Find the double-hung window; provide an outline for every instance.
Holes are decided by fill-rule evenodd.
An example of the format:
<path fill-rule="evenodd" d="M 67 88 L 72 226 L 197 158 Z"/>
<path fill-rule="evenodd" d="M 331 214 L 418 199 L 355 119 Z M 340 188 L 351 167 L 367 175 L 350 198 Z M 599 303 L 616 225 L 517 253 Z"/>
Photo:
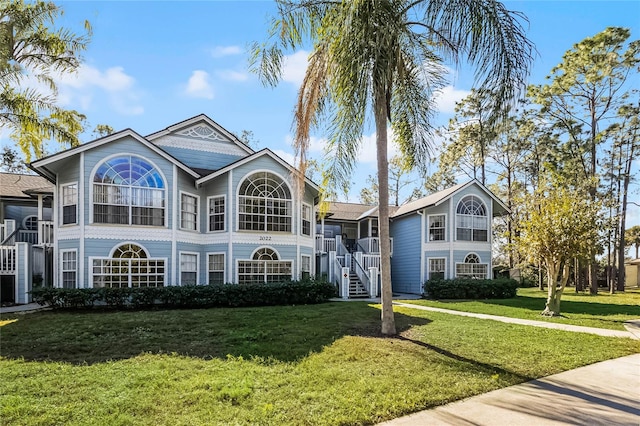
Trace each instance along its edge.
<path fill-rule="evenodd" d="M 180 225 L 182 229 L 189 230 L 198 230 L 198 197 L 190 194 L 185 193 L 181 193 L 181 220 Z"/>
<path fill-rule="evenodd" d="M 74 250 L 65 250 L 61 252 L 61 263 L 62 285 L 63 288 L 76 288 L 77 284 L 77 252 Z"/>
<path fill-rule="evenodd" d="M 198 253 L 180 253 L 180 269 L 181 285 L 197 285 L 198 267 Z"/>
<path fill-rule="evenodd" d="M 240 186 L 238 201 L 239 221 L 238 226 L 240 230 L 276 232 L 292 232 L 292 198 L 290 189 L 283 179 L 271 172 L 256 172 L 245 179 Z"/>
<path fill-rule="evenodd" d="M 71 224 L 77 224 L 77 214 L 78 192 L 78 187 L 77 183 L 70 183 L 62 186 L 62 225 Z"/>
<path fill-rule="evenodd" d="M 215 196 L 213 197 L 209 197 L 208 204 L 209 232 L 220 231 L 225 231 L 225 196 Z"/>
<path fill-rule="evenodd" d="M 428 240 L 431 241 L 445 241 L 445 215 L 432 215 L 428 217 L 428 233 L 429 231 Z"/>
<path fill-rule="evenodd" d="M 489 223 L 487 215 L 487 210 L 484 203 L 476 196 L 471 195 L 463 198 L 458 204 L 456 212 L 456 239 L 463 241 L 488 241 L 488 229 Z"/>
<path fill-rule="evenodd" d="M 445 273 L 446 259 L 444 258 L 429 258 L 429 279 L 445 279 Z"/>
<path fill-rule="evenodd" d="M 213 253 L 208 255 L 208 284 L 225 284 L 225 253 Z"/>
<path fill-rule="evenodd" d="M 312 210 L 310 206 L 306 204 L 302 204 L 301 214 L 302 222 L 302 235 L 310 236 L 311 234 L 311 212 Z"/>

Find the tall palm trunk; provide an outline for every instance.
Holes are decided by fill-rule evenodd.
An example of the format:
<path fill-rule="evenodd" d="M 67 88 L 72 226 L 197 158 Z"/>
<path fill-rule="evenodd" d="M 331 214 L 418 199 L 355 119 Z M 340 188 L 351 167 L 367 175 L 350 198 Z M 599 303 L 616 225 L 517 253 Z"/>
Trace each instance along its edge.
<path fill-rule="evenodd" d="M 389 211 L 388 170 L 387 145 L 387 119 L 388 115 L 385 89 L 374 84 L 374 110 L 376 130 L 376 143 L 377 155 L 379 202 L 378 214 L 381 260 L 381 300 L 382 304 L 381 317 L 381 332 L 385 335 L 395 335 L 396 331 L 392 301 L 390 246 Z"/>

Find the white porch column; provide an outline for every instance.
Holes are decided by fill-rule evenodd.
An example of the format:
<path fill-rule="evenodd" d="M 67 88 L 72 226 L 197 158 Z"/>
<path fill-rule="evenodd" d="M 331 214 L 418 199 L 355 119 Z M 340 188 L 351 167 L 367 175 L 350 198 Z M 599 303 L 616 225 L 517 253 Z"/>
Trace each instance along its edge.
<path fill-rule="evenodd" d="M 345 267 L 344 267 L 342 268 L 341 269 L 341 288 L 340 295 L 342 299 L 348 299 L 349 297 L 349 268 Z"/>
<path fill-rule="evenodd" d="M 377 297 L 378 293 L 378 268 L 374 267 L 370 267 L 369 270 L 370 286 L 369 291 L 369 295 L 372 299 L 373 298 Z"/>

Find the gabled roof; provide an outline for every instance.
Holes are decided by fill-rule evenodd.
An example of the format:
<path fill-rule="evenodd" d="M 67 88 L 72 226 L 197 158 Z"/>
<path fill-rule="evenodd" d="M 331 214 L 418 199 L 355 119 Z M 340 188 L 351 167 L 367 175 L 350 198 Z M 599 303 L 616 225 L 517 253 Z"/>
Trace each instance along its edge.
<path fill-rule="evenodd" d="M 476 185 L 492 198 L 493 202 L 504 211 L 499 212 L 494 208 L 494 216 L 497 212 L 502 214 L 509 211 L 506 205 L 488 189 L 477 180 L 473 179 L 465 183 L 459 184 L 454 186 L 400 206 L 396 212 L 390 217 L 395 218 L 418 211 L 425 208 L 439 205 L 451 197 L 458 192 L 472 185 Z"/>
<path fill-rule="evenodd" d="M 30 167 L 51 181 L 55 182 L 55 176 L 46 166 L 56 162 L 70 157 L 79 153 L 87 151 L 118 140 L 127 136 L 131 137 L 170 162 L 176 165 L 194 178 L 201 177 L 198 173 L 193 170 L 160 148 L 151 143 L 132 129 L 126 129 L 95 140 L 64 151 L 42 158 L 31 163 Z"/>
<path fill-rule="evenodd" d="M 29 194 L 34 193 L 42 193 L 46 194 L 53 193 L 54 188 L 47 179 L 37 175 L 16 174 L 8 173 L 0 173 L 0 197 L 5 198 L 31 198 Z"/>
<path fill-rule="evenodd" d="M 208 175 L 196 180 L 196 186 L 200 186 L 221 175 L 235 168 L 264 156 L 268 156 L 295 175 L 299 175 L 300 172 L 277 155 L 267 148 L 265 148 L 248 156 L 238 160 Z M 304 179 L 306 183 L 319 192 L 319 187 L 312 181 L 306 177 Z"/>
<path fill-rule="evenodd" d="M 204 114 L 200 114 L 196 116 L 172 125 L 163 130 L 155 132 L 147 136 L 146 139 L 152 142 L 160 137 L 168 135 L 190 127 L 202 122 L 205 123 L 227 138 L 244 151 L 249 154 L 253 154 L 255 151 L 241 141 L 232 133 L 228 131 L 213 120 Z"/>
<path fill-rule="evenodd" d="M 366 205 L 354 203 L 329 202 L 329 207 L 327 212 L 325 218 L 331 218 L 332 220 L 347 221 L 357 221 L 364 214 L 372 209 L 377 208 L 370 205 Z"/>

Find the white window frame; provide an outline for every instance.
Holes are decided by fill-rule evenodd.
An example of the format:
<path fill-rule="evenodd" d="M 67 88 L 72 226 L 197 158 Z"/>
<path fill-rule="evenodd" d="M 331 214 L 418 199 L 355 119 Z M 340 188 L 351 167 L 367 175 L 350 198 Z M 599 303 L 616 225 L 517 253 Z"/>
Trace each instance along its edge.
<path fill-rule="evenodd" d="M 60 225 L 65 226 L 74 225 L 78 224 L 78 209 L 79 187 L 78 182 L 71 182 L 61 185 L 61 198 Z M 65 208 L 71 206 L 75 206 L 75 222 L 64 223 L 64 212 Z M 75 185 L 75 196 L 74 203 L 67 203 L 67 197 L 65 194 L 66 189 Z"/>
<path fill-rule="evenodd" d="M 25 217 L 24 217 L 22 222 L 22 226 L 25 231 L 33 231 L 37 232 L 38 230 L 38 223 L 39 223 L 37 215 L 29 215 Z M 35 226 L 32 225 L 34 224 L 31 224 L 31 228 L 28 224 L 30 222 L 34 220 L 35 218 Z"/>
<path fill-rule="evenodd" d="M 485 243 L 490 241 L 490 235 L 491 225 L 489 215 L 490 214 L 487 203 L 479 196 L 474 194 L 469 194 L 462 197 L 458 202 L 455 208 L 455 226 L 454 230 L 455 240 L 457 241 L 480 242 Z M 484 208 L 485 216 L 476 215 L 474 214 L 467 214 L 457 213 L 461 203 L 468 198 L 476 199 Z M 458 238 L 458 229 L 466 229 L 470 230 L 471 239 L 462 239 Z M 486 239 L 474 239 L 474 232 L 477 230 L 482 230 L 486 232 Z M 484 218 L 485 225 L 484 227 L 476 226 L 476 218 Z M 471 226 L 461 227 L 460 223 L 463 218 L 471 222 Z"/>
<path fill-rule="evenodd" d="M 200 196 L 184 191 L 179 191 L 180 207 L 180 229 L 187 231 L 199 231 L 199 220 L 200 200 Z M 194 200 L 195 204 L 195 211 L 185 211 L 183 204 L 183 197 L 189 197 Z M 195 228 L 187 227 L 184 226 L 185 220 L 185 215 L 193 215 Z"/>
<path fill-rule="evenodd" d="M 300 270 L 301 278 L 304 279 L 304 272 L 308 273 L 309 277 L 311 277 L 311 257 L 312 256 L 303 254 L 301 255 L 300 266 Z M 305 270 L 305 259 L 308 263 L 308 267 L 307 270 Z"/>
<path fill-rule="evenodd" d="M 127 283 L 126 287 L 133 288 L 133 278 L 138 277 L 147 278 L 151 277 L 162 278 L 162 280 L 157 280 L 151 285 L 143 285 L 138 287 L 164 287 L 167 283 L 167 275 L 169 263 L 167 258 L 154 258 L 149 256 L 149 252 L 143 245 L 138 242 L 132 241 L 123 241 L 114 246 L 110 252 L 108 257 L 100 257 L 94 256 L 88 258 L 91 282 L 91 286 L 95 288 L 96 277 L 100 277 L 127 276 Z M 144 257 L 134 258 L 114 257 L 115 253 L 122 247 L 129 244 L 137 246 L 144 253 Z M 146 272 L 133 273 L 132 267 L 136 260 Z M 127 270 L 125 273 L 114 275 L 113 268 L 123 267 Z M 161 268 L 162 274 L 156 271 Z M 150 272 L 151 269 L 157 272 Z M 100 271 L 96 273 L 96 268 Z M 103 272 L 104 268 L 108 272 Z M 118 287 L 108 286 L 112 288 Z M 103 287 L 108 287 L 104 284 Z"/>
<path fill-rule="evenodd" d="M 180 285 L 186 285 L 183 282 L 182 274 L 187 272 L 190 273 L 195 273 L 195 280 L 194 284 L 186 284 L 189 285 L 199 285 L 199 280 L 200 258 L 199 253 L 197 252 L 179 251 L 179 269 Z M 182 256 L 195 256 L 195 271 L 189 270 L 183 270 L 183 263 Z"/>
<path fill-rule="evenodd" d="M 313 210 L 310 204 L 302 203 L 300 211 L 300 235 L 311 237 L 313 230 L 312 228 L 313 226 L 312 214 Z M 309 232 L 304 234 L 305 211 L 306 209 L 308 212 Z"/>
<path fill-rule="evenodd" d="M 443 213 L 439 214 L 433 214 L 427 215 L 427 234 L 426 236 L 427 242 L 433 243 L 434 242 L 446 242 L 447 240 L 447 215 L 446 213 Z M 442 228 L 433 228 L 436 229 L 442 229 L 443 231 L 443 239 L 439 240 L 431 240 L 430 237 L 430 230 L 431 232 L 430 222 L 432 217 L 437 217 L 441 215 L 444 219 L 444 223 Z"/>
<path fill-rule="evenodd" d="M 222 195 L 216 195 L 207 197 L 207 232 L 211 233 L 222 232 L 226 232 L 227 228 L 227 211 L 228 209 L 227 204 L 227 200 L 226 193 Z M 223 220 L 223 229 L 219 230 L 211 230 L 211 217 L 215 215 L 220 215 L 220 213 L 211 213 L 211 202 L 217 199 L 223 199 L 223 206 L 224 210 L 222 214 Z"/>
<path fill-rule="evenodd" d="M 447 258 L 445 257 L 431 257 L 427 258 L 427 267 L 428 279 L 432 279 L 431 275 L 432 273 L 433 272 L 439 272 L 441 271 L 432 271 L 431 265 L 431 261 L 437 261 L 442 260 L 444 264 L 442 271 L 443 275 L 443 279 L 447 279 Z"/>
<path fill-rule="evenodd" d="M 240 279 L 241 275 L 254 276 L 262 276 L 262 280 L 256 281 L 258 283 L 265 283 L 276 282 L 276 280 L 270 280 L 269 276 L 284 276 L 283 274 L 273 273 L 274 269 L 280 270 L 280 268 L 288 269 L 289 271 L 288 279 L 294 279 L 294 261 L 290 260 L 282 260 L 279 253 L 273 247 L 265 246 L 261 246 L 253 252 L 250 259 L 240 259 L 236 260 L 236 282 L 240 284 L 243 280 Z M 255 259 L 259 252 L 265 249 L 270 250 L 275 258 L 267 259 Z M 241 273 L 241 263 L 243 268 L 248 267 L 254 271 L 243 273 Z M 248 283 L 252 283 L 253 281 L 245 281 Z"/>
<path fill-rule="evenodd" d="M 208 252 L 207 254 L 206 252 L 207 258 L 207 284 L 210 285 L 212 284 L 210 278 L 210 273 L 212 272 L 221 272 L 217 270 L 216 271 L 212 271 L 210 268 L 210 259 L 209 261 L 210 256 L 221 255 L 223 259 L 222 266 L 223 277 L 222 284 L 227 283 L 227 278 L 226 257 L 226 253 L 224 252 Z"/>
<path fill-rule="evenodd" d="M 60 279 L 59 283 L 61 288 L 78 288 L 78 256 L 77 249 L 65 249 L 60 251 Z M 70 273 L 72 272 L 74 273 L 74 283 L 72 287 L 65 287 L 64 273 Z M 66 268 L 68 262 L 75 262 L 75 269 L 70 269 Z M 65 260 L 65 254 L 74 254 L 74 260 Z"/>
<path fill-rule="evenodd" d="M 482 263 L 481 257 L 475 252 L 471 252 L 464 256 L 466 257 L 464 258 L 465 262 L 469 256 L 473 255 L 477 257 L 478 261 L 477 263 L 461 262 L 456 263 L 455 278 L 460 278 L 483 279 L 489 279 L 489 263 Z M 470 269 L 471 272 L 464 272 L 460 273 L 458 267 L 463 266 L 472 265 Z M 479 275 L 474 269 L 475 265 L 483 267 L 484 273 Z"/>
<path fill-rule="evenodd" d="M 295 233 L 295 208 L 293 192 L 287 180 L 278 173 L 272 170 L 256 170 L 247 174 L 241 178 L 237 187 L 237 195 L 235 204 L 236 208 L 236 230 L 240 232 L 273 233 L 286 233 L 291 234 Z M 286 188 L 290 198 L 267 198 L 278 204 L 277 208 L 285 208 L 289 214 L 282 215 L 273 213 L 268 215 L 267 209 L 262 213 L 241 212 L 244 202 L 244 207 L 251 207 L 252 201 L 258 201 L 257 205 L 262 207 L 261 201 L 268 199 L 265 197 L 260 197 L 248 196 L 239 192 L 245 182 L 251 177 L 260 174 L 270 174 L 276 177 L 282 181 L 282 187 Z M 290 229 L 280 230 L 269 229 L 269 218 L 286 219 L 283 224 Z M 250 216 L 260 218 L 260 220 L 255 221 L 245 219 Z M 253 228 L 252 224 L 258 224 L 257 229 L 247 229 Z M 244 221 L 240 219 L 242 215 L 246 216 Z"/>

